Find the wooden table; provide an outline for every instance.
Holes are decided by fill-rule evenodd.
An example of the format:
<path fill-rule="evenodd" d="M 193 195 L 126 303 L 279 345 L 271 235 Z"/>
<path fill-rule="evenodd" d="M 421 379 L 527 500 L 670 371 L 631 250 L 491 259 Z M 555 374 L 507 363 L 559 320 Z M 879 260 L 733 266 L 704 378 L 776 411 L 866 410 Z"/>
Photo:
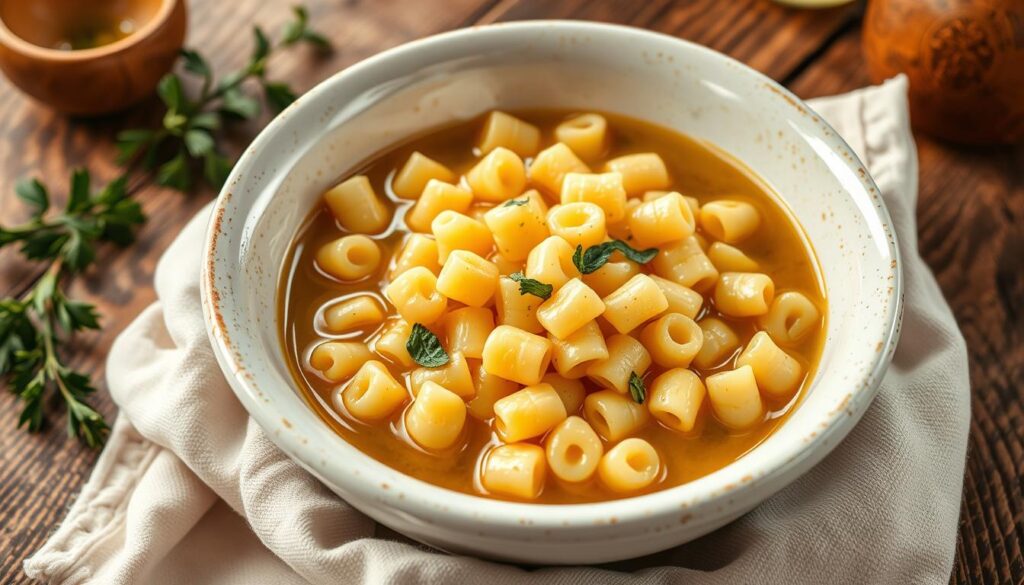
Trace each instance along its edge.
<path fill-rule="evenodd" d="M 972 423 L 954 582 L 1023 582 L 1024 496 L 1022 489 L 1024 463 L 1024 149 L 966 149 L 917 136 L 920 160 L 919 245 L 951 304 L 968 343 L 972 389 Z M 386 48 L 430 34 L 476 24 L 525 19 L 566 18 L 614 22 L 648 28 L 701 43 L 732 56 L 769 75 L 805 98 L 842 92 L 869 84 L 859 45 L 860 7 L 855 5 L 824 11 L 793 11 L 763 0 L 595 0 L 420 0 L 416 2 L 339 0 L 308 0 L 313 21 L 340 49 L 331 57 L 315 59 L 302 48 L 275 57 L 270 66 L 273 74 L 304 90 L 334 72 Z M 24 581 L 20 562 L 44 542 L 89 474 L 98 455 L 66 437 L 60 416 L 37 436 L 15 430 L 20 406 L 10 394 L 2 393 L 0 405 L 0 583 Z M 63 195 L 70 168 L 84 164 L 103 180 L 115 176 L 113 135 L 126 125 L 152 119 L 159 109 L 155 101 L 138 107 L 124 116 L 87 121 L 65 119 L 28 100 L 0 78 L 0 223 L 20 219 L 21 210 L 12 193 L 17 178 L 38 175 Z M 215 195 L 209 189 L 190 195 L 146 186 L 135 193 L 151 218 L 134 246 L 124 251 L 103 248 L 101 263 L 73 286 L 72 294 L 97 303 L 103 312 L 104 331 L 79 337 L 71 362 L 100 382 L 94 402 L 111 421 L 116 410 L 104 388 L 104 359 L 113 339 L 154 297 L 152 279 L 156 261 L 187 220 Z M 255 21 L 274 31 L 287 19 L 289 2 L 192 0 L 189 45 L 200 48 L 221 71 L 242 65 L 251 47 L 248 27 Z M 20 262 L 8 250 L 0 254 L 0 295 L 20 295 L 40 273 L 40 267 Z M 257 124 L 230 137 L 235 152 L 253 137 Z"/>

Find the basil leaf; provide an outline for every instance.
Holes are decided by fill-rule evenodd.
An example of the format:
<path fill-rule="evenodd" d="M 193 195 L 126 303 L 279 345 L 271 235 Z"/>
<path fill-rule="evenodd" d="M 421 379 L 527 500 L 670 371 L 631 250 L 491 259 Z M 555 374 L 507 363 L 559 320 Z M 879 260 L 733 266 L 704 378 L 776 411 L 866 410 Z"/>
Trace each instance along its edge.
<path fill-rule="evenodd" d="M 643 250 L 636 250 L 621 240 L 613 240 L 589 247 L 584 253 L 582 246 L 578 246 L 573 256 L 573 262 L 581 274 L 590 274 L 604 266 L 608 261 L 613 252 L 619 251 L 629 260 L 642 264 L 650 262 L 658 253 L 658 248 L 650 248 Z"/>
<path fill-rule="evenodd" d="M 527 197 L 520 200 L 512 199 L 505 202 L 501 207 L 521 206 L 526 204 L 529 202 L 529 198 Z"/>
<path fill-rule="evenodd" d="M 649 248 L 642 250 L 634 249 L 625 242 L 621 240 L 613 240 L 611 244 L 615 250 L 621 252 L 627 259 L 640 264 L 645 264 L 652 261 L 659 251 L 657 248 Z"/>
<path fill-rule="evenodd" d="M 424 367 L 439 367 L 448 363 L 450 359 L 437 336 L 423 325 L 416 323 L 413 327 L 409 338 L 406 344 L 406 348 L 413 360 L 418 364 Z"/>
<path fill-rule="evenodd" d="M 641 377 L 634 372 L 631 373 L 628 385 L 630 393 L 634 401 L 639 404 L 643 404 L 646 398 L 646 388 Z"/>
<path fill-rule="evenodd" d="M 553 292 L 553 286 L 534 279 L 526 278 L 524 273 L 516 272 L 509 275 L 512 280 L 519 283 L 519 290 L 521 295 L 531 294 L 545 300 L 549 298 Z"/>

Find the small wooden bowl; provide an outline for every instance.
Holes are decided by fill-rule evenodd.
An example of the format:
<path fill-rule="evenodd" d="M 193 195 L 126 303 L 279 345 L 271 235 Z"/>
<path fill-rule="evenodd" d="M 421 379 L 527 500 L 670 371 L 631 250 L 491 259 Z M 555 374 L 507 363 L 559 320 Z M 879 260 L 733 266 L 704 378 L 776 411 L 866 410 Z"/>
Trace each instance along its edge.
<path fill-rule="evenodd" d="M 123 109 L 140 101 L 152 93 L 159 80 L 173 65 L 184 42 L 187 20 L 185 0 L 105 0 L 101 2 L 76 0 L 0 0 L 0 67 L 13 84 L 29 95 L 59 111 L 74 115 L 99 115 Z M 57 48 L 61 39 L 87 18 L 96 18 L 97 12 L 110 18 L 129 19 L 136 24 L 134 31 L 117 41 L 97 47 L 78 50 L 65 50 Z"/>

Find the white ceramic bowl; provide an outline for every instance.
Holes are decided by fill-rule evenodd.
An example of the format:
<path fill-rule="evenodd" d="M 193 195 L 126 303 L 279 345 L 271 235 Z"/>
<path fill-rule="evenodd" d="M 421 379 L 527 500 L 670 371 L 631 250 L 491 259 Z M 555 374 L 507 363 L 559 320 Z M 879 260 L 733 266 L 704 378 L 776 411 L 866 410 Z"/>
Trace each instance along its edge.
<path fill-rule="evenodd" d="M 208 236 L 203 284 L 204 308 L 216 356 L 239 399 L 277 445 L 347 501 L 376 520 L 415 539 L 446 550 L 518 562 L 553 564 L 605 562 L 653 553 L 693 539 L 739 517 L 817 463 L 848 433 L 873 399 L 898 337 L 901 291 L 899 259 L 887 210 L 862 164 L 837 134 L 800 100 L 764 76 L 714 51 L 670 37 L 630 28 L 589 23 L 546 21 L 480 27 L 431 37 L 392 49 L 347 69 L 315 87 L 270 124 L 241 157 L 217 203 Z M 275 314 L 278 279 L 290 240 L 322 192 L 366 159 L 408 136 L 491 110 L 537 107 L 604 110 L 641 118 L 712 143 L 742 161 L 774 187 L 805 229 L 820 261 L 828 297 L 826 346 L 813 385 L 793 415 L 762 444 L 729 466 L 691 483 L 640 497 L 602 503 L 548 506 L 503 502 L 451 492 L 404 475 L 362 454 L 329 429 L 300 398 L 283 357 Z"/>

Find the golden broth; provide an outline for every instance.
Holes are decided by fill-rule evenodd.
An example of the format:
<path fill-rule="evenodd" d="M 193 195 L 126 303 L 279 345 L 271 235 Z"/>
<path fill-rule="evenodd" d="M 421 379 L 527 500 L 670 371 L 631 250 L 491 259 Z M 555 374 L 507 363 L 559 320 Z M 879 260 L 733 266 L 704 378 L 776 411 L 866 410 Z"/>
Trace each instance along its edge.
<path fill-rule="evenodd" d="M 406 474 L 448 489 L 471 494 L 484 494 L 478 475 L 487 447 L 501 443 L 489 424 L 467 415 L 464 439 L 456 449 L 433 455 L 418 447 L 404 434 L 401 408 L 386 423 L 364 424 L 335 411 L 332 396 L 340 386 L 325 379 L 307 363 L 311 350 L 327 339 L 373 341 L 378 330 L 329 335 L 323 328 L 322 308 L 349 296 L 371 293 L 393 314 L 381 291 L 386 286 L 388 266 L 385 261 L 375 275 L 359 283 L 343 283 L 323 274 L 314 263 L 317 249 L 344 234 L 325 205 L 318 204 L 301 227 L 286 259 L 279 290 L 278 315 L 285 352 L 300 391 L 321 418 L 348 442 L 370 456 Z M 656 152 L 663 158 L 673 180 L 671 189 L 696 198 L 702 203 L 725 197 L 752 203 L 762 215 L 761 228 L 738 246 L 760 264 L 760 270 L 773 278 L 778 292 L 797 290 L 808 296 L 824 315 L 825 299 L 815 260 L 801 229 L 764 184 L 741 166 L 705 144 L 654 125 L 621 116 L 604 113 L 613 139 L 604 159 L 637 152 Z M 731 463 L 768 437 L 795 407 L 813 375 L 823 344 L 824 328 L 823 323 L 800 344 L 786 349 L 807 371 L 798 393 L 783 404 L 764 403 L 769 412 L 765 421 L 743 432 L 731 431 L 715 419 L 708 400 L 704 400 L 695 430 L 684 435 L 658 424 L 654 419 L 636 435 L 652 443 L 661 457 L 661 475 L 650 487 L 627 494 L 615 493 L 601 486 L 596 476 L 580 485 L 562 482 L 549 473 L 538 503 L 561 504 L 610 500 L 661 490 L 697 479 Z M 404 235 L 408 233 L 402 218 L 413 202 L 395 198 L 390 189 L 390 178 L 414 151 L 420 151 L 462 175 L 479 160 L 473 151 L 481 125 L 480 120 L 438 130 L 412 139 L 377 156 L 352 174 L 365 174 L 394 214 L 390 229 L 373 237 L 381 246 L 384 259 L 398 252 Z M 693 368 L 702 378 L 732 366 L 736 357 L 757 329 L 754 320 L 719 316 L 707 294 L 699 317 L 717 316 L 733 327 L 742 344 L 724 364 L 708 370 Z M 553 128 L 568 117 L 569 112 L 533 111 L 514 114 L 542 129 L 542 148 L 553 143 Z M 387 364 L 397 380 L 408 382 L 408 370 L 396 364 Z M 643 377 L 648 382 L 666 369 L 654 364 Z M 584 379 L 588 392 L 599 388 L 592 382 Z"/>

